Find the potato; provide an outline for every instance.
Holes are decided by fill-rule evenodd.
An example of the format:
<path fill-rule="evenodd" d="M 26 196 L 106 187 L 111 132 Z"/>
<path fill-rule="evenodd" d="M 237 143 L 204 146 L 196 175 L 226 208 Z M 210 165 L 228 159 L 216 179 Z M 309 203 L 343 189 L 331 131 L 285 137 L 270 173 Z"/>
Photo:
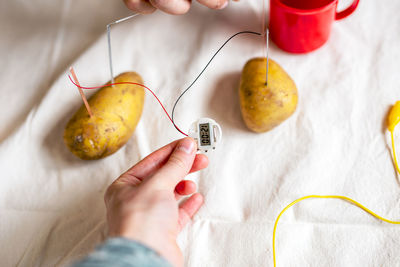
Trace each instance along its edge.
<path fill-rule="evenodd" d="M 90 160 L 103 158 L 115 152 L 120 148 L 128 141 L 140 119 L 143 109 L 145 93 L 143 88 L 136 85 L 123 84 L 121 85 L 109 86 L 99 89 L 88 101 L 94 116 L 90 117 L 84 105 L 82 105 L 69 121 L 65 128 L 64 137 L 65 143 L 72 153 L 82 159 Z M 142 78 L 136 72 L 127 72 L 121 74 L 115 78 L 115 82 L 133 82 L 143 84 Z"/>
<path fill-rule="evenodd" d="M 265 84 L 266 62 L 266 58 L 253 58 L 246 63 L 242 72 L 239 91 L 240 103 L 242 116 L 247 127 L 254 132 L 266 132 L 277 126 L 293 114 L 296 108 L 298 100 L 297 89 L 295 84 L 285 71 L 273 60 L 269 59 L 268 76 L 268 85 Z"/>

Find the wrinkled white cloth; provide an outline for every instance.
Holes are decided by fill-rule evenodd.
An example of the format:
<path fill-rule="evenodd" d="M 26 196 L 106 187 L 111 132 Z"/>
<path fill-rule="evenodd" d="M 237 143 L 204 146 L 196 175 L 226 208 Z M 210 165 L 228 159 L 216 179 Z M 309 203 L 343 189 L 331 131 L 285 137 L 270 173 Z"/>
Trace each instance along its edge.
<path fill-rule="evenodd" d="M 329 41 L 317 51 L 303 55 L 288 54 L 270 44 L 270 57 L 279 63 L 296 82 L 299 92 L 299 103 L 296 113 L 274 130 L 261 134 L 249 132 L 242 121 L 238 99 L 238 86 L 241 70 L 247 60 L 262 55 L 262 39 L 252 35 L 237 37 L 226 46 L 191 90 L 183 97 L 176 110 L 176 122 L 184 131 L 199 117 L 210 117 L 219 122 L 223 130 L 223 141 L 217 149 L 209 155 L 210 165 L 206 170 L 187 176 L 198 184 L 199 190 L 205 197 L 205 203 L 192 222 L 180 235 L 179 242 L 184 252 L 186 266 L 272 266 L 272 228 L 277 215 L 289 202 L 307 194 L 342 194 L 357 200 L 384 217 L 400 220 L 400 182 L 392 163 L 389 139 L 385 121 L 389 108 L 399 98 L 400 38 L 400 2 L 362 0 L 356 12 L 348 18 L 334 23 Z M 2 124 L 0 131 L 0 266 L 63 266 L 84 255 L 105 238 L 106 228 L 103 195 L 106 188 L 118 175 L 152 151 L 182 136 L 173 127 L 152 95 L 147 94 L 142 118 L 130 142 L 113 155 L 99 161 L 82 161 L 72 155 L 63 144 L 62 135 L 67 120 L 81 104 L 80 96 L 65 74 L 69 66 L 73 64 L 82 85 L 101 85 L 109 80 L 105 24 L 130 14 L 120 1 L 10 1 L 2 0 L 0 6 L 2 36 L 0 40 L 0 120 Z M 261 11 L 260 0 L 233 2 L 223 11 L 212 11 L 197 4 L 186 16 L 171 16 L 158 12 L 112 26 L 114 73 L 133 70 L 141 74 L 146 84 L 153 89 L 169 111 L 180 93 L 196 76 L 219 46 L 233 33 L 243 30 L 260 31 Z M 400 227 L 380 222 L 348 203 L 338 200 L 308 200 L 293 207 L 282 217 L 277 234 L 277 266 L 400 266 Z"/>

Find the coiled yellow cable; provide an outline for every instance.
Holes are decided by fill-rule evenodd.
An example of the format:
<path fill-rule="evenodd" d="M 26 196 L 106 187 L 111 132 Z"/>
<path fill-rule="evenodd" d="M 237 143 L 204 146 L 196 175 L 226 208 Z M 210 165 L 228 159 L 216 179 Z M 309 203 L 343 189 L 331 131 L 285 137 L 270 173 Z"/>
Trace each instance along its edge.
<path fill-rule="evenodd" d="M 274 267 L 276 267 L 276 250 L 275 245 L 276 241 L 276 233 L 277 227 L 279 220 L 285 211 L 289 209 L 290 207 L 303 200 L 312 198 L 333 199 L 341 199 L 349 202 L 362 209 L 368 213 L 376 218 L 388 223 L 393 224 L 400 224 L 400 221 L 394 221 L 384 218 L 370 210 L 358 202 L 352 199 L 345 196 L 335 195 L 308 195 L 310 196 L 305 196 L 298 199 L 294 201 L 285 207 L 279 214 L 275 222 L 274 228 L 273 231 L 273 239 L 272 243 L 273 253 L 273 259 Z M 398 171 L 397 161 L 396 159 L 396 167 Z M 396 158 L 395 154 L 393 158 Z M 393 139 L 393 134 L 392 136 L 392 141 Z"/>
<path fill-rule="evenodd" d="M 352 199 L 345 196 L 335 195 L 308 195 L 310 196 L 305 196 L 298 199 L 294 201 L 285 207 L 279 214 L 275 222 L 273 232 L 273 239 L 272 243 L 273 253 L 273 259 L 274 267 L 276 267 L 276 250 L 275 246 L 276 240 L 276 233 L 277 227 L 279 220 L 285 211 L 297 203 L 303 200 L 312 198 L 333 199 L 339 199 L 347 201 L 360 208 L 376 218 L 390 224 L 400 224 L 400 221 L 393 221 L 382 217 L 373 212 L 358 202 Z M 397 101 L 390 111 L 387 120 L 388 129 L 391 134 L 391 139 L 393 155 L 393 159 L 396 170 L 400 175 L 400 169 L 398 165 L 395 146 L 394 137 L 394 131 L 397 124 L 400 123 L 400 101 Z"/>

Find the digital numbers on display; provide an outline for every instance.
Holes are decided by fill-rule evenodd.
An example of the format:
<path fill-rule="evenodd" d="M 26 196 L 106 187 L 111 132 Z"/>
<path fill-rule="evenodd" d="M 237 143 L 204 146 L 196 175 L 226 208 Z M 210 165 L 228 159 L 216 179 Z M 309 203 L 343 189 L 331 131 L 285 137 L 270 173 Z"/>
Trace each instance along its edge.
<path fill-rule="evenodd" d="M 202 123 L 204 124 L 199 124 L 200 136 L 200 141 L 202 146 L 204 146 L 211 145 L 210 134 L 210 124 L 208 123 Z"/>

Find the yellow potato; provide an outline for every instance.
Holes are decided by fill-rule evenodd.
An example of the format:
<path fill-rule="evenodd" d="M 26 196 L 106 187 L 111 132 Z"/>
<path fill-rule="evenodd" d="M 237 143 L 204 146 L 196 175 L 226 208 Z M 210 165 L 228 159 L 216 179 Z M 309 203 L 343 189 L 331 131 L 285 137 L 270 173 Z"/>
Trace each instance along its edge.
<path fill-rule="evenodd" d="M 295 84 L 286 72 L 273 60 L 269 59 L 268 76 L 268 85 L 265 84 L 266 62 L 266 58 L 253 58 L 246 63 L 242 72 L 239 91 L 240 103 L 242 115 L 246 125 L 249 129 L 255 132 L 266 132 L 278 125 L 294 113 L 298 100 L 297 89 Z"/>
<path fill-rule="evenodd" d="M 72 153 L 82 159 L 89 160 L 103 158 L 115 152 L 120 148 L 128 141 L 140 119 L 143 109 L 145 93 L 142 87 L 135 85 L 124 84 L 122 85 L 109 86 L 99 89 L 88 101 L 94 116 L 90 117 L 84 105 L 75 113 L 66 126 L 64 134 L 64 139 L 65 143 Z M 136 72 L 127 72 L 121 74 L 115 78 L 115 82 L 133 82 L 143 84 L 142 78 Z"/>

